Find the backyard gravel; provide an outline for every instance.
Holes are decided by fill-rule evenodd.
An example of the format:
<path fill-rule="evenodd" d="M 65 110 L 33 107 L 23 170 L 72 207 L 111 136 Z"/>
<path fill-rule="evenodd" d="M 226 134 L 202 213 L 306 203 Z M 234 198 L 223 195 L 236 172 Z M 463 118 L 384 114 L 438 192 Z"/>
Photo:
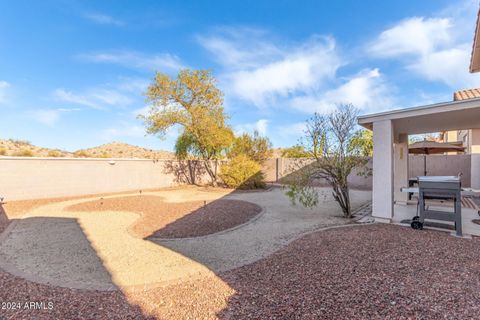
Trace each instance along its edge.
<path fill-rule="evenodd" d="M 223 274 L 222 279 L 238 292 L 230 299 L 228 307 L 219 314 L 220 318 L 235 319 L 271 319 L 275 318 L 290 319 L 316 319 L 320 318 L 343 319 L 475 319 L 480 313 L 480 238 L 469 240 L 452 237 L 447 233 L 431 231 L 416 231 L 409 228 L 390 225 L 370 225 L 359 227 L 335 229 L 311 234 L 300 239 L 265 259 Z"/>
<path fill-rule="evenodd" d="M 229 229 L 247 222 L 261 212 L 261 207 L 252 203 L 238 200 L 224 200 L 194 201 L 179 203 L 166 203 L 162 197 L 149 195 L 132 196 L 98 199 L 73 205 L 66 209 L 70 211 L 80 212 L 125 211 L 137 213 L 141 216 L 129 229 L 135 237 L 142 238 L 151 236 L 162 238 L 181 238 L 203 236 Z"/>
<path fill-rule="evenodd" d="M 11 316 L 15 319 L 29 319 L 34 316 L 38 319 L 142 319 L 151 316 L 161 319 L 401 319 L 476 319 L 480 310 L 480 238 L 469 240 L 452 237 L 447 233 L 432 231 L 417 231 L 394 225 L 376 224 L 332 229 L 315 232 L 293 242 L 266 258 L 249 265 L 208 277 L 173 282 L 162 287 L 123 294 L 119 291 L 103 292 L 57 288 L 32 283 L 0 271 L 0 301 L 54 301 L 54 310 L 12 312 L 0 311 L 0 316 Z"/>
<path fill-rule="evenodd" d="M 120 291 L 107 292 L 103 291 L 95 291 L 79 290 L 55 287 L 31 282 L 12 275 L 0 270 L 0 319 L 79 319 L 96 319 L 100 320 L 107 319 L 149 319 L 149 317 L 143 313 L 140 307 L 130 304 L 125 297 Z M 30 307 L 31 302 L 37 303 L 36 308 L 34 304 Z"/>

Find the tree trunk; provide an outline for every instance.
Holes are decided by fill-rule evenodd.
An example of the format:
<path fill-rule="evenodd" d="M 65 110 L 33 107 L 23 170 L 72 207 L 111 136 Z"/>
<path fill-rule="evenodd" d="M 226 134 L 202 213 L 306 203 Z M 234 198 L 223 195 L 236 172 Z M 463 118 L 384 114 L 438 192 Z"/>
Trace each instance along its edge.
<path fill-rule="evenodd" d="M 211 179 L 211 184 L 216 187 L 217 185 L 217 181 L 216 170 L 213 169 L 211 165 L 211 161 L 209 160 L 204 160 L 205 166 L 205 168 Z"/>
<path fill-rule="evenodd" d="M 342 210 L 344 217 L 349 218 L 351 218 L 351 210 L 349 194 L 349 190 L 348 186 L 339 186 L 339 183 L 332 181 L 331 185 L 333 189 L 333 195 L 334 199 L 338 202 Z"/>

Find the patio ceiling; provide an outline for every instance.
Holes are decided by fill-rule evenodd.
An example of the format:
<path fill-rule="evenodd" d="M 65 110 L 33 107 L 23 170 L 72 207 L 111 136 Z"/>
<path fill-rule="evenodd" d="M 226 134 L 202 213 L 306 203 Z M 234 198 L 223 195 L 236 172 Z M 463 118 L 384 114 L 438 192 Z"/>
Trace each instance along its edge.
<path fill-rule="evenodd" d="M 396 134 L 418 134 L 454 130 L 462 130 L 476 128 L 480 128 L 480 98 L 460 101 L 456 101 L 403 109 L 362 116 L 358 117 L 358 121 L 359 125 L 371 130 L 373 129 L 373 122 L 387 120 L 391 120 Z"/>

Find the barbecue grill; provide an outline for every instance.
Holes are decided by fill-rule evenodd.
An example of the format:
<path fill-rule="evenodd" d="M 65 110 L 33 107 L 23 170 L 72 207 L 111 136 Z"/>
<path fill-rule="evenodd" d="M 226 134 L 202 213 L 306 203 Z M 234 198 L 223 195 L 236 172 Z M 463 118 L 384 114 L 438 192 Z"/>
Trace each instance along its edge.
<path fill-rule="evenodd" d="M 418 216 L 414 217 L 411 223 L 411 227 L 415 229 L 422 229 L 426 218 L 428 219 L 454 222 L 456 234 L 458 236 L 462 236 L 461 207 L 461 185 L 460 178 L 455 176 L 423 176 L 418 178 L 419 197 L 418 204 Z M 453 212 L 430 209 L 428 205 L 426 205 L 425 200 L 448 200 L 453 201 Z"/>

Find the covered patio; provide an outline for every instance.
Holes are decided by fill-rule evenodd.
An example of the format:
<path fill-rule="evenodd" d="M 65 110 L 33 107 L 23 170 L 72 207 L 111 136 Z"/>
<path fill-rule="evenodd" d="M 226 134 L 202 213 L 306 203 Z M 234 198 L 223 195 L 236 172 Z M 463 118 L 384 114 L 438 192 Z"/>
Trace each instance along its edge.
<path fill-rule="evenodd" d="M 398 223 L 403 220 L 413 218 L 417 211 L 416 201 L 408 200 L 408 194 L 401 191 L 402 187 L 408 187 L 409 174 L 408 149 L 408 136 L 410 135 L 455 130 L 465 130 L 475 128 L 480 128 L 480 99 L 468 99 L 470 100 L 448 102 L 360 116 L 357 122 L 362 126 L 373 131 L 374 150 L 373 155 L 373 190 L 372 197 L 373 203 L 372 214 L 376 222 Z M 464 234 L 476 235 L 480 236 L 480 226 L 471 221 L 479 218 L 477 211 L 467 207 L 462 207 L 462 225 Z M 471 154 L 471 188 L 480 190 L 480 154 Z"/>

